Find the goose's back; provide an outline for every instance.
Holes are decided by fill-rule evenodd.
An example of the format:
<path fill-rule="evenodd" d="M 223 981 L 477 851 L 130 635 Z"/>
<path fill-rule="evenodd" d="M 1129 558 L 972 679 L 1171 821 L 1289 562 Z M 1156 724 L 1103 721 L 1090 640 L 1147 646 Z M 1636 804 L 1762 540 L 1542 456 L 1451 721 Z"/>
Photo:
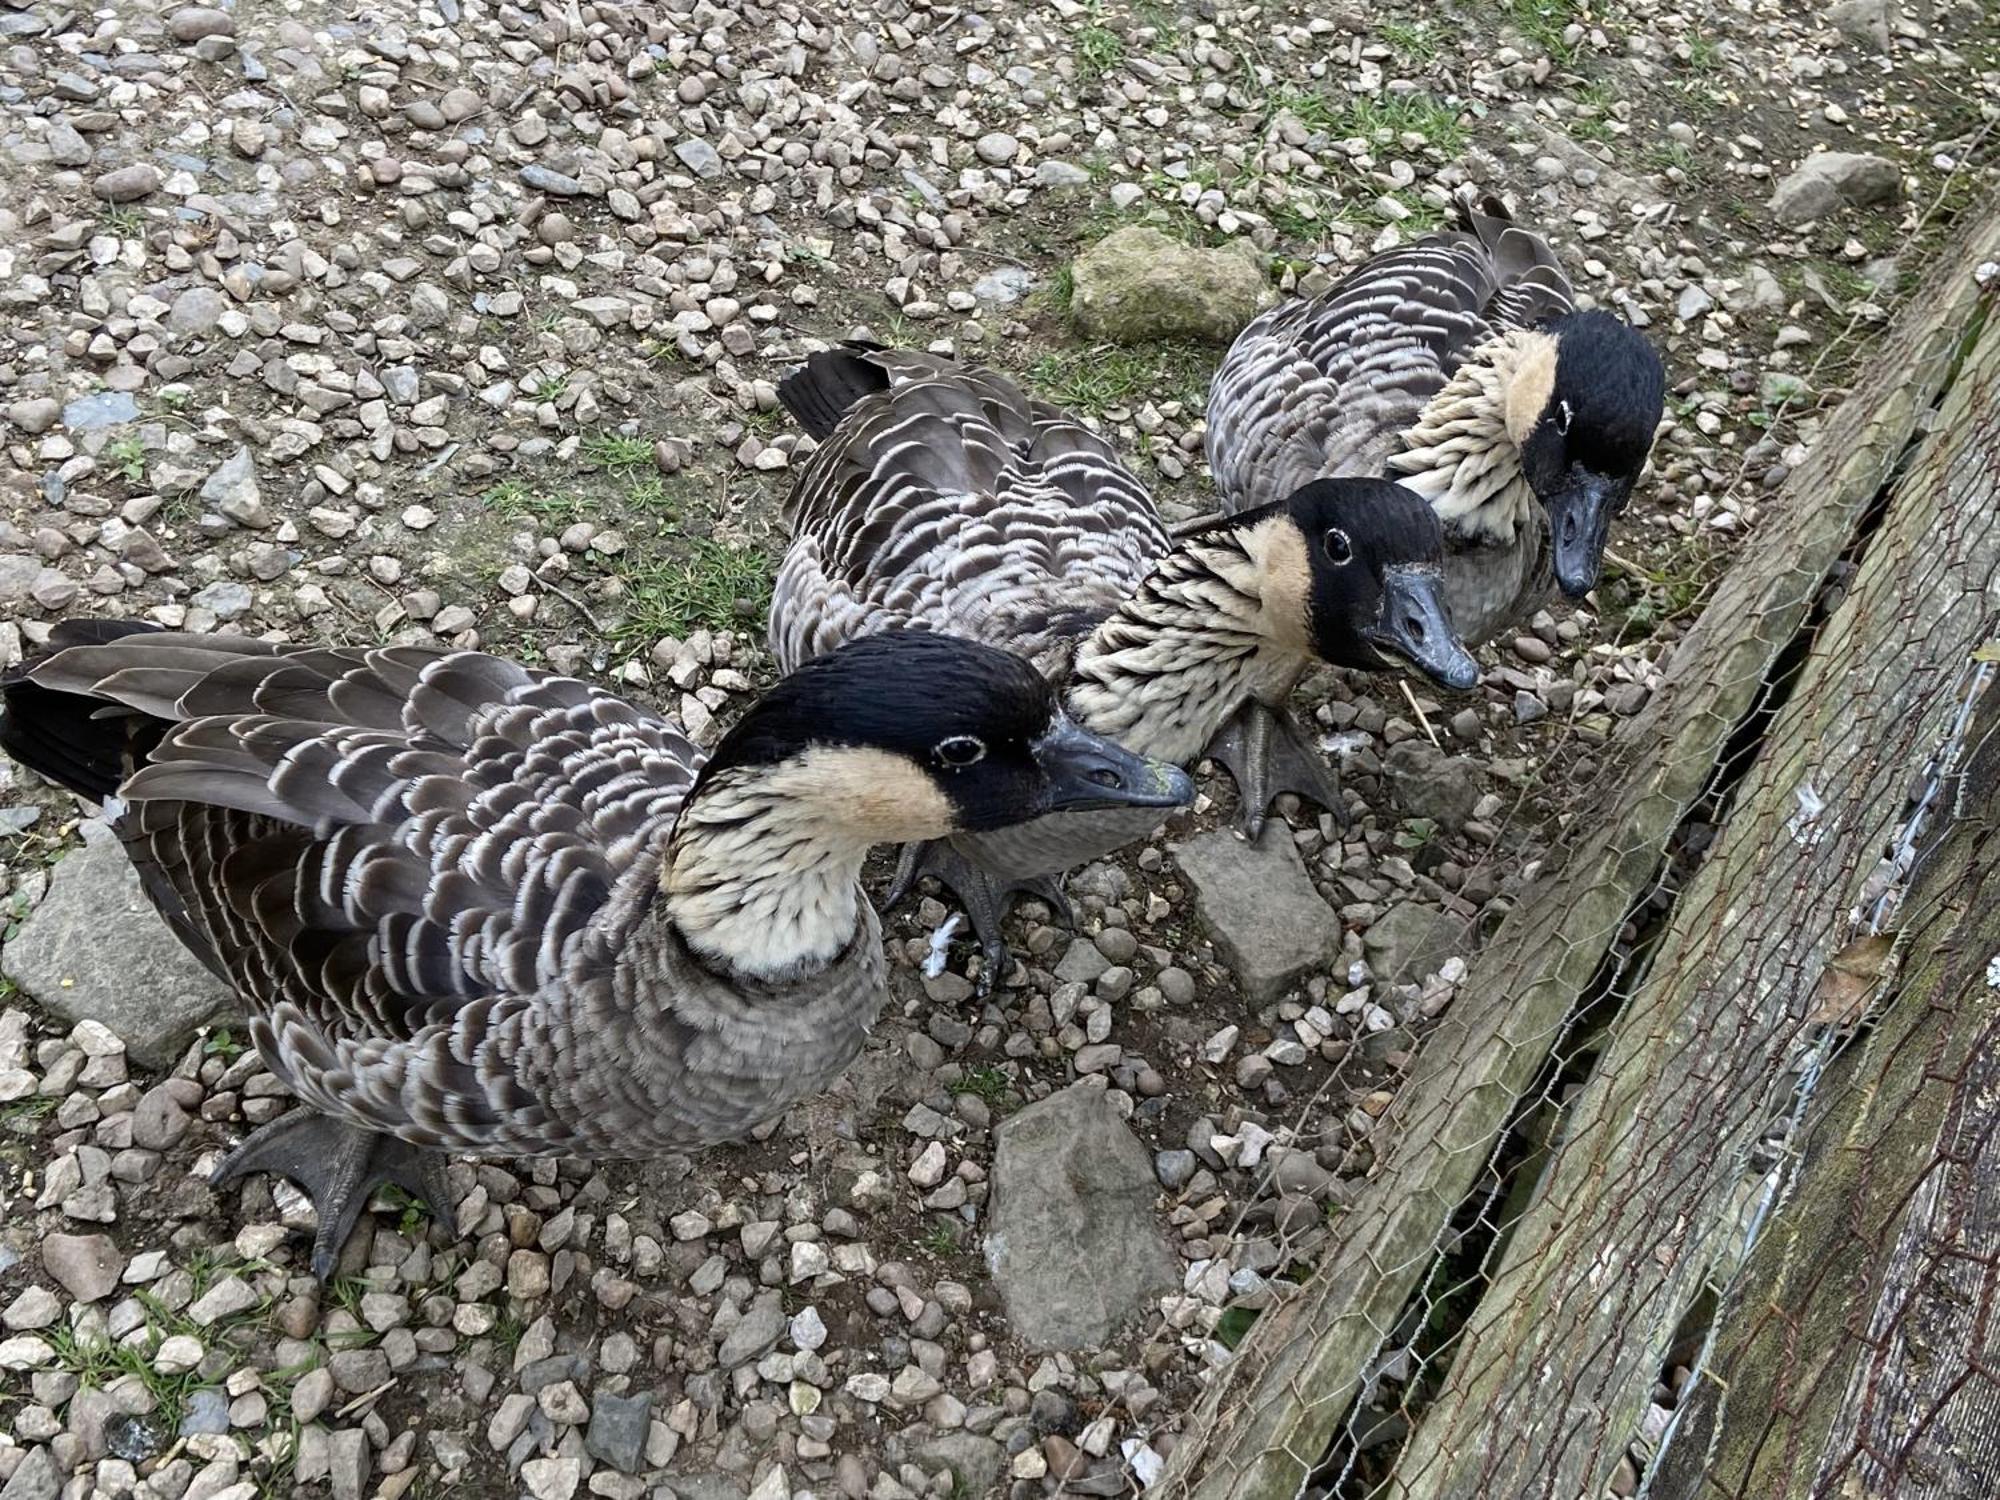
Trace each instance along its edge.
<path fill-rule="evenodd" d="M 1545 238 L 1510 222 L 1494 206 L 1462 209 L 1466 230 L 1441 232 L 1373 257 L 1321 296 L 1284 303 L 1255 319 L 1232 344 L 1213 381 L 1208 411 L 1207 452 L 1225 511 L 1236 512 L 1281 499 L 1315 478 L 1382 473 L 1401 436 L 1472 350 L 1497 333 L 1568 310 L 1574 303 L 1569 283 Z"/>
<path fill-rule="evenodd" d="M 999 375 L 917 355 L 882 353 L 885 383 L 852 403 L 804 468 L 787 509 L 794 536 L 774 588 L 769 637 L 780 667 L 786 671 L 857 636 L 893 627 L 916 627 L 970 637 L 1027 655 L 1053 676 L 1065 669 L 1073 645 L 1128 597 L 1170 543 L 1148 491 L 1102 438 Z"/>

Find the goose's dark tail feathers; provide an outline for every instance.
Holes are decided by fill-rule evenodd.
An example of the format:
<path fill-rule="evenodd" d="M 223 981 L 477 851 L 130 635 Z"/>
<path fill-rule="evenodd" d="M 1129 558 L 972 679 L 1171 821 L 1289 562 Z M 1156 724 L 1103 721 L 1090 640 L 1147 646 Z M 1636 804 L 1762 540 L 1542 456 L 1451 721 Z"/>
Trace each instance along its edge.
<path fill-rule="evenodd" d="M 891 373 L 867 356 L 881 347 L 856 340 L 841 347 L 809 355 L 804 365 L 780 381 L 777 394 L 782 405 L 814 439 L 824 440 L 853 405 L 867 396 L 890 387 Z"/>
<path fill-rule="evenodd" d="M 165 726 L 92 697 L 48 687 L 30 679 L 29 674 L 51 655 L 72 647 L 104 644 L 161 627 L 140 621 L 75 619 L 57 624 L 43 653 L 0 675 L 0 751 L 50 781 L 99 803 L 111 795 L 158 740 Z"/>

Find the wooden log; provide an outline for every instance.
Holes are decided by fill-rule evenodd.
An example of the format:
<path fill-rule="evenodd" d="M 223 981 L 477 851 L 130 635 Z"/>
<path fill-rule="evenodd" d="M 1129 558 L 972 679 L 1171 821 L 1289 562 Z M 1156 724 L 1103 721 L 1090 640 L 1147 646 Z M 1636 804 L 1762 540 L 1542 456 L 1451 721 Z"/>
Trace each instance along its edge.
<path fill-rule="evenodd" d="M 1459 1341 L 1451 1369 L 1400 1458 L 1390 1492 L 1404 1500 L 1602 1494 L 1636 1435 L 1675 1331 L 1706 1284 L 1733 1276 L 1774 1177 L 1757 1152 L 1810 1060 L 1828 998 L 1843 994 L 1828 965 L 1859 935 L 1853 914 L 1905 814 L 1906 791 L 1957 720 L 1967 665 L 2000 610 L 2000 319 L 1974 318 L 1975 339 L 1949 386 L 1934 429 L 1901 479 L 1846 600 L 1823 627 L 1707 859 L 1679 897 L 1649 969 L 1623 1007 L 1530 1204 Z"/>
<path fill-rule="evenodd" d="M 1305 1289 L 1263 1314 L 1230 1364 L 1218 1371 L 1153 1492 L 1212 1500 L 1290 1500 L 1320 1459 L 1374 1359 L 1435 1260 L 1452 1216 L 1473 1190 L 1506 1126 L 1630 911 L 1659 877 L 1668 837 L 1708 782 L 1729 736 L 1745 715 L 1937 394 L 1979 295 L 1970 270 L 2000 245 L 2000 213 L 1988 206 L 1886 333 L 1873 372 L 1843 404 L 1672 658 L 1664 684 L 1644 712 L 1626 724 L 1612 746 L 1618 772 L 1581 799 L 1570 850 L 1513 910 L 1475 963 L 1454 1013 L 1428 1038 L 1411 1078 L 1374 1138 L 1378 1167 Z"/>
<path fill-rule="evenodd" d="M 1715 1500 L 1747 1494 L 1776 1500 L 1892 1494 L 1910 1500 L 1971 1500 L 2000 1493 L 2000 666 L 1989 670 L 1967 745 L 1984 747 L 1945 810 L 1956 813 L 1910 895 L 1899 937 L 1900 971 L 1871 1035 L 1841 1056 L 1820 1086 L 1795 1190 L 1760 1237 L 1719 1316 L 1714 1347 L 1682 1405 L 1649 1490 L 1653 1500 Z"/>

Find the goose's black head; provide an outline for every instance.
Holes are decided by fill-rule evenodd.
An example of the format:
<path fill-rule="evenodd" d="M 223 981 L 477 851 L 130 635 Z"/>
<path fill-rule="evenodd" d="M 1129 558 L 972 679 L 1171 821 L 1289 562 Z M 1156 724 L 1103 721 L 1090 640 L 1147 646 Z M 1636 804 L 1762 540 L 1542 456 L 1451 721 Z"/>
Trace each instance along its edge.
<path fill-rule="evenodd" d="M 1516 426 L 1524 474 L 1549 513 L 1556 580 L 1568 597 L 1580 597 L 1596 586 L 1611 520 L 1625 504 L 1649 454 L 1664 409 L 1665 371 L 1657 352 L 1641 334 L 1612 314 L 1599 310 L 1574 312 L 1548 322 L 1541 330 L 1554 338 L 1553 368 L 1527 368 L 1517 377 L 1517 397 L 1510 398 L 1510 424 Z M 1516 401 L 1525 395 L 1527 409 L 1518 425 L 1511 421 Z"/>
<path fill-rule="evenodd" d="M 1394 482 L 1372 478 L 1337 478 L 1310 482 L 1281 504 L 1304 538 L 1310 580 L 1306 591 L 1308 624 L 1316 654 L 1336 665 L 1375 671 L 1389 666 L 1382 653 L 1404 658 L 1441 684 L 1462 690 L 1476 684 L 1479 670 L 1450 625 L 1441 594 L 1444 538 L 1439 520 L 1422 497 Z"/>
<path fill-rule="evenodd" d="M 1052 686 L 1022 657 L 956 637 L 906 630 L 861 638 L 806 664 L 773 687 L 719 743 L 690 800 L 722 772 L 784 767 L 790 773 L 781 784 L 830 803 L 829 815 L 865 842 L 904 842 L 1004 827 L 1051 812 L 1120 806 L 1173 807 L 1192 800 L 1193 785 L 1183 770 L 1139 756 L 1074 724 L 1062 713 Z"/>

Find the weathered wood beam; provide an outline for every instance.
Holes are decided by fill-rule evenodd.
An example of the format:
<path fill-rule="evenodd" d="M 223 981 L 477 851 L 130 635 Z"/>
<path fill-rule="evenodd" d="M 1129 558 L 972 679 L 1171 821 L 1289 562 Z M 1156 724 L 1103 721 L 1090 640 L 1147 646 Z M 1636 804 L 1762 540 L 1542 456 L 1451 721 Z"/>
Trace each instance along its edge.
<path fill-rule="evenodd" d="M 1794 1190 L 1763 1232 L 1718 1314 L 1715 1344 L 1681 1410 L 1648 1492 L 1652 1500 L 1801 1500 L 1852 1495 L 1934 1500 L 2000 1494 L 2000 669 L 1995 669 L 1965 742 L 1984 746 L 1983 758 L 1946 808 L 1945 833 L 1907 900 L 1898 942 L 1900 969 L 1871 1033 L 1839 1059 L 1819 1087 Z"/>
<path fill-rule="evenodd" d="M 1341 1235 L 1301 1293 L 1265 1313 L 1230 1364 L 1218 1372 L 1153 1493 L 1213 1500 L 1293 1497 L 1353 1401 L 1365 1371 L 1431 1266 L 1451 1217 L 1478 1181 L 1503 1131 L 1630 910 L 1658 876 L 1669 835 L 1708 781 L 1727 739 L 1748 710 L 1938 391 L 1978 296 L 1970 269 L 2000 246 L 2000 217 L 1989 206 L 1908 303 L 1883 340 L 1873 371 L 1833 418 L 1676 652 L 1661 690 L 1613 743 L 1614 774 L 1580 809 L 1568 857 L 1517 905 L 1478 959 L 1457 1007 L 1425 1044 L 1413 1075 L 1375 1138 L 1377 1171 L 1341 1226 Z"/>
<path fill-rule="evenodd" d="M 1704 1285 L 1735 1274 L 1770 1171 L 1752 1161 L 1820 1031 L 1821 975 L 1859 930 L 1852 914 L 1904 814 L 1907 789 L 1947 734 L 1963 702 L 1963 674 L 2000 608 L 2000 319 L 1970 314 L 1960 326 L 1974 340 L 1955 373 L 1932 431 L 1901 478 L 1845 601 L 1823 626 L 1709 855 L 1681 894 L 1645 975 L 1623 1006 L 1530 1203 L 1459 1340 L 1451 1370 L 1399 1459 L 1392 1491 L 1400 1500 L 1601 1495 L 1640 1425 L 1670 1341 Z"/>

